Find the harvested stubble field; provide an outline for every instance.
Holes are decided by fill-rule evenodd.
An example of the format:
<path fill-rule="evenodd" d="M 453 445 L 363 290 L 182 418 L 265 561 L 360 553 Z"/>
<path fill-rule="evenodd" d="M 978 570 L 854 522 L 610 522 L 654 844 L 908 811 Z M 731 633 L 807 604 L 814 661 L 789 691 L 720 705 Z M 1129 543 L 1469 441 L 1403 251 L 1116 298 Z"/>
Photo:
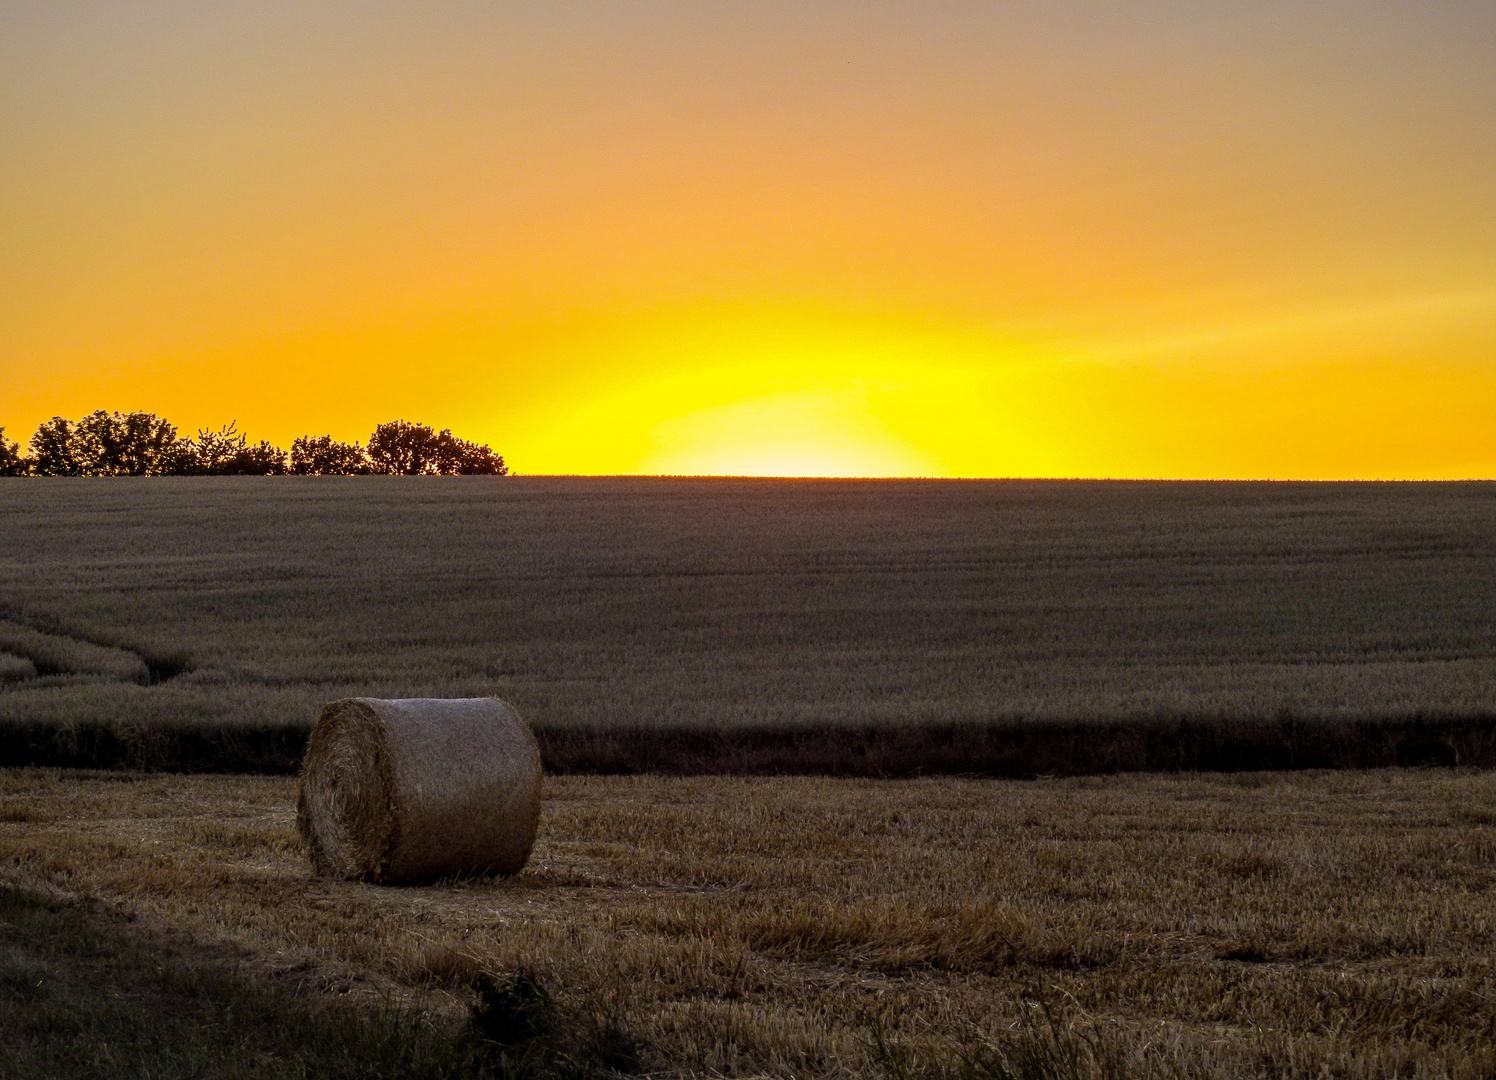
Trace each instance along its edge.
<path fill-rule="evenodd" d="M 221 972 L 195 1008 L 208 1008 L 226 978 L 241 978 L 295 1001 L 313 1019 L 336 1002 L 411 1003 L 427 1014 L 430 1039 L 461 1027 L 482 978 L 528 971 L 550 994 L 553 1030 L 468 1066 L 502 1075 L 603 1071 L 607 1064 L 666 1076 L 925 1077 L 1484 1077 L 1496 1072 L 1496 774 L 1452 770 L 1074 778 L 1057 780 L 571 777 L 549 779 L 538 846 L 530 867 L 511 879 L 390 888 L 313 879 L 293 837 L 294 781 L 278 777 L 176 776 L 25 769 L 0 772 L 0 864 L 7 883 L 66 902 L 92 899 L 94 919 L 128 917 L 135 941 Z M 100 1035 L 68 1016 L 85 980 L 29 941 L 0 951 L 0 1071 L 47 1076 L 35 1063 L 111 1062 Z M 158 1059 L 151 1076 L 203 1075 L 215 1045 L 247 1075 L 302 1075 L 298 1046 L 276 1041 L 241 992 L 189 1069 Z M 410 1067 L 405 1072 L 334 1070 L 314 1075 L 460 1075 Z"/>
<path fill-rule="evenodd" d="M 370 477 L 0 481 L 0 762 L 289 770 L 319 704 L 338 697 L 502 695 L 537 727 L 551 772 L 597 771 L 1061 774 L 1131 769 L 1496 762 L 1496 484 L 1105 483 Z"/>

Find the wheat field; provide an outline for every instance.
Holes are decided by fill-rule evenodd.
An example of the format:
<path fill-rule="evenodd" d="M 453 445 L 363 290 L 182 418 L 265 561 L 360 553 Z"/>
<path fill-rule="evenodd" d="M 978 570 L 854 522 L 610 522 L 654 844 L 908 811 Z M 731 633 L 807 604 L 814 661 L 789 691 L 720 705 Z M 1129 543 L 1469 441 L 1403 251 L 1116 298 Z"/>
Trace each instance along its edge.
<path fill-rule="evenodd" d="M 540 729 L 666 729 L 1200 720 L 1463 718 L 1496 714 L 1496 484 L 1362 484 L 836 481 L 531 478 L 244 478 L 0 480 L 0 722 L 31 724 L 308 725 L 322 702 L 345 696 L 504 696 Z"/>

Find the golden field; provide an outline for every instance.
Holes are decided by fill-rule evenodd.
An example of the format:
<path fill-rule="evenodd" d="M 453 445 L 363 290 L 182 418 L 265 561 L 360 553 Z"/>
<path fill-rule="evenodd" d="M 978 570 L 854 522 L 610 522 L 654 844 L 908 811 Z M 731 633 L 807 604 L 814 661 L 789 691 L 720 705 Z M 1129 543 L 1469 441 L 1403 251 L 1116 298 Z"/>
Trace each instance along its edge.
<path fill-rule="evenodd" d="M 330 1001 L 417 1007 L 437 1031 L 461 1027 L 478 979 L 527 971 L 550 992 L 561 1015 L 604 1023 L 627 1048 L 629 1070 L 658 1076 L 1124 1076 L 1481 1077 L 1495 1071 L 1496 775 L 1462 770 L 1110 777 L 1051 780 L 579 777 L 549 778 L 535 856 L 517 877 L 395 888 L 314 879 L 293 837 L 294 780 L 18 770 L 0 773 L 0 861 L 7 884 L 130 920 L 130 935 L 239 972 L 312 1008 Z M 18 1055 L 16 1025 L 0 1045 Z"/>

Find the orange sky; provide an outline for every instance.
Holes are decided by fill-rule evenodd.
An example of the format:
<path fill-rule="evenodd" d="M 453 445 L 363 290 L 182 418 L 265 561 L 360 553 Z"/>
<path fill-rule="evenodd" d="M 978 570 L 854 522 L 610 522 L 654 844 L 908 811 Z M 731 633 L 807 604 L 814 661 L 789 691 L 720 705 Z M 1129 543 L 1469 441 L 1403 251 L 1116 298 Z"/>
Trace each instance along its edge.
<path fill-rule="evenodd" d="M 596 3 L 57 3 L 0 5 L 0 424 L 23 443 L 41 419 L 104 408 L 156 410 L 188 430 L 228 422 L 283 444 L 306 432 L 362 439 L 376 422 L 404 416 L 492 443 L 519 473 L 705 472 L 830 475 L 1455 477 L 1496 475 L 1496 8 L 1489 3 L 1253 2 Z"/>

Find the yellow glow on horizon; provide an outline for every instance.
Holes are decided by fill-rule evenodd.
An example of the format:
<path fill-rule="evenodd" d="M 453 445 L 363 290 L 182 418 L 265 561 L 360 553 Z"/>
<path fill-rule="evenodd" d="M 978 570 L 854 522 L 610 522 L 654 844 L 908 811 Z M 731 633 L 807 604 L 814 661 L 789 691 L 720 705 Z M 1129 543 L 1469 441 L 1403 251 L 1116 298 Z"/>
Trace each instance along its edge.
<path fill-rule="evenodd" d="M 506 422 L 518 471 L 682 474 L 1227 478 L 1462 478 L 1496 473 L 1496 417 L 1484 404 L 1496 397 L 1496 366 L 1484 359 L 1496 322 L 1487 289 L 1387 303 L 1373 310 L 1333 310 L 1227 325 L 1169 337 L 1067 339 L 885 316 L 807 312 L 668 313 L 613 329 L 605 347 L 588 335 L 583 350 L 604 349 L 620 374 L 598 372 L 586 388 L 570 388 L 552 407 Z M 1428 309 L 1441 311 L 1440 334 L 1430 332 Z M 1422 360 L 1420 346 L 1441 359 Z"/>
<path fill-rule="evenodd" d="M 1035 347 L 994 334 L 869 313 L 834 313 L 811 309 L 725 309 L 708 307 L 655 313 L 611 327 L 607 336 L 581 335 L 583 354 L 608 356 L 583 387 L 567 387 L 550 406 L 516 418 L 509 435 L 525 456 L 548 465 L 523 471 L 790 476 L 942 476 L 951 470 L 927 445 L 929 421 L 946 422 L 964 407 L 950 395 L 970 392 L 974 383 L 991 374 L 1035 363 Z"/>
<path fill-rule="evenodd" d="M 1496 365 L 1488 359 L 1496 333 L 1494 291 L 1474 288 L 1444 295 L 1206 325 L 1172 334 L 1060 334 L 1053 325 L 1011 329 L 867 309 L 844 311 L 801 305 L 690 305 L 539 320 L 482 319 L 252 342 L 205 360 L 183 357 L 80 379 L 64 394 L 43 379 L 28 391 L 31 426 L 55 412 L 76 417 L 96 407 L 150 409 L 192 430 L 237 419 L 241 429 L 284 445 L 300 433 L 364 439 L 374 423 L 399 417 L 437 424 L 493 445 L 518 473 L 1231 478 L 1459 478 L 1496 475 Z M 23 401 L 24 381 L 15 381 L 10 401 Z M 6 433 L 24 442 L 29 428 L 17 425 Z"/>
<path fill-rule="evenodd" d="M 870 410 L 866 393 L 855 390 L 788 392 L 743 400 L 723 406 L 698 410 L 660 424 L 653 433 L 658 449 L 638 464 L 639 472 L 672 475 L 735 475 L 777 477 L 899 477 L 940 475 L 935 460 L 892 434 L 883 419 Z"/>

